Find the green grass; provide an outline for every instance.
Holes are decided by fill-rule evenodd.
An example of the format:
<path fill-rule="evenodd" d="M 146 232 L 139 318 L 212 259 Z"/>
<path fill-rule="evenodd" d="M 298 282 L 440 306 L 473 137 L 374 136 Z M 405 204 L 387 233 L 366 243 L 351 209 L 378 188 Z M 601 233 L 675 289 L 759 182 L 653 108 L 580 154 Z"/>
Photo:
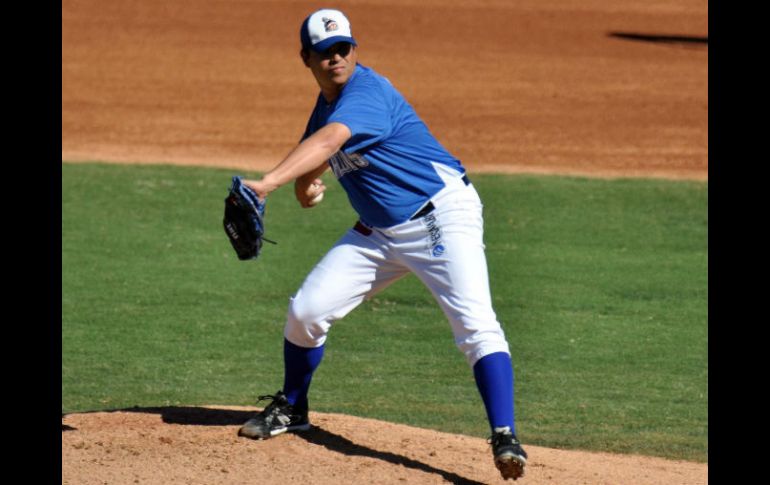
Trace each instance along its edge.
<path fill-rule="evenodd" d="M 536 445 L 652 455 L 707 462 L 708 444 L 708 184 L 653 180 L 609 180 L 530 176 L 476 175 L 472 178 L 485 204 L 485 237 L 494 305 L 511 345 L 515 369 L 517 427 L 523 441 Z M 221 226 L 223 202 L 233 171 L 201 168 L 64 163 L 62 169 L 62 412 L 70 412 L 143 406 L 219 404 L 253 405 L 256 395 L 275 392 L 282 384 L 282 327 L 288 299 L 318 259 L 356 219 L 341 188 L 333 179 L 322 206 L 305 211 L 294 201 L 291 186 L 279 189 L 268 201 L 267 235 L 279 244 L 266 246 L 258 261 L 238 262 Z M 408 276 L 334 325 L 328 341 L 326 356 L 315 377 L 310 396 L 313 410 L 351 414 L 481 437 L 488 434 L 485 416 L 469 367 L 453 343 L 449 326 L 427 290 L 413 277 Z"/>

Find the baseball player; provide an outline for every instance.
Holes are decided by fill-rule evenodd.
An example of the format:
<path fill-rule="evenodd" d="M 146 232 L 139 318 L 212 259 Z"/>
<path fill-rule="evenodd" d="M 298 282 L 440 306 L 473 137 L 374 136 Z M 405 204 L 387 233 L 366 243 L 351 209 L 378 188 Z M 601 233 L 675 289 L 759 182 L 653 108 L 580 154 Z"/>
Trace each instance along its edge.
<path fill-rule="evenodd" d="M 330 167 L 360 219 L 341 237 L 313 269 L 290 300 L 284 332 L 284 385 L 277 394 L 259 397 L 272 400 L 260 414 L 244 423 L 238 435 L 261 440 L 286 432 L 308 431 L 308 392 L 314 371 L 323 359 L 325 341 L 332 325 L 366 300 L 409 273 L 414 273 L 430 291 L 449 321 L 456 344 L 471 367 L 489 420 L 494 461 L 504 479 L 521 477 L 528 458 L 515 434 L 513 374 L 508 342 L 492 307 L 483 239 L 482 204 L 460 161 L 439 143 L 403 96 L 379 73 L 358 63 L 358 46 L 351 33 L 349 20 L 339 10 L 323 9 L 310 14 L 301 25 L 301 58 L 321 89 L 301 142 L 277 165 L 260 179 L 243 181 L 263 199 L 279 187 L 294 180 L 295 194 L 302 207 L 314 207 L 326 189 L 319 176 Z"/>

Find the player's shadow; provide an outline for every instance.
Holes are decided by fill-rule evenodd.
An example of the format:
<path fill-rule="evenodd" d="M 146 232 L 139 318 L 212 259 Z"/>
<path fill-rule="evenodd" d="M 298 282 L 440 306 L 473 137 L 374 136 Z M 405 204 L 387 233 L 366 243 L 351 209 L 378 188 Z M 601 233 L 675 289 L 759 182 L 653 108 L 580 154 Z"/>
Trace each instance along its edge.
<path fill-rule="evenodd" d="M 254 411 L 247 411 L 192 407 L 186 407 L 167 406 L 163 407 L 136 407 L 120 409 L 89 411 L 92 412 L 126 412 L 156 414 L 160 415 L 163 422 L 170 424 L 197 425 L 206 426 L 217 426 L 240 425 L 250 418 L 254 416 Z M 77 429 L 62 423 L 62 432 L 67 431 L 72 431 Z M 62 414 L 63 420 L 67 414 Z"/>
<path fill-rule="evenodd" d="M 254 411 L 233 410 L 210 408 L 184 406 L 180 407 L 172 406 L 167 406 L 163 407 L 138 407 L 123 409 L 119 411 L 126 412 L 137 412 L 155 414 L 160 414 L 163 423 L 189 425 L 216 426 L 241 425 L 247 420 L 255 415 Z"/>
<path fill-rule="evenodd" d="M 437 468 L 417 460 L 386 451 L 380 451 L 355 443 L 344 437 L 314 425 L 309 431 L 295 434 L 299 437 L 311 443 L 323 446 L 332 451 L 351 456 L 360 456 L 378 459 L 390 463 L 430 473 L 439 475 L 445 480 L 456 485 L 483 485 L 483 483 L 468 479 L 451 472 Z"/>
<path fill-rule="evenodd" d="M 451 472 L 437 468 L 423 462 L 394 453 L 376 450 L 356 443 L 340 435 L 336 434 L 314 425 L 311 430 L 294 435 L 316 445 L 323 446 L 329 450 L 349 456 L 359 456 L 372 458 L 424 472 L 438 475 L 450 483 L 457 485 L 483 485 L 483 483 L 471 480 Z M 240 425 L 250 418 L 254 416 L 254 411 L 231 410 L 211 408 L 166 406 L 164 407 L 136 407 L 116 410 L 112 411 L 158 414 L 164 423 L 188 425 L 215 426 L 223 426 Z M 62 432 L 75 429 L 62 424 Z"/>

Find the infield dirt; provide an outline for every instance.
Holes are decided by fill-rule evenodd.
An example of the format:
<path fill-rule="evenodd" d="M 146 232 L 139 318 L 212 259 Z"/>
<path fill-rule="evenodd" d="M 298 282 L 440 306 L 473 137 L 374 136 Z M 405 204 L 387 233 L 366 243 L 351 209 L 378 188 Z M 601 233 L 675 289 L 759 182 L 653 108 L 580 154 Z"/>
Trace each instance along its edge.
<path fill-rule="evenodd" d="M 468 171 L 571 174 L 607 177 L 655 177 L 708 180 L 708 3 L 704 0 L 522 0 L 518 1 L 370 0 L 332 3 L 347 12 L 360 47 L 359 60 L 391 79 L 446 147 L 462 160 Z M 318 90 L 299 58 L 298 31 L 301 20 L 316 8 L 332 5 L 306 1 L 166 0 L 63 0 L 62 5 L 62 162 L 90 161 L 210 165 L 246 170 L 266 170 L 279 161 L 299 139 Z M 164 408 L 70 414 L 62 417 L 62 477 L 65 484 L 184 484 L 499 483 L 485 440 L 345 416 L 310 413 L 316 428 L 303 437 L 287 435 L 261 443 L 236 437 L 237 426 L 248 417 L 247 408 L 213 406 L 204 408 Z M 523 484 L 707 484 L 708 465 L 644 457 L 548 449 L 526 445 L 531 460 Z"/>

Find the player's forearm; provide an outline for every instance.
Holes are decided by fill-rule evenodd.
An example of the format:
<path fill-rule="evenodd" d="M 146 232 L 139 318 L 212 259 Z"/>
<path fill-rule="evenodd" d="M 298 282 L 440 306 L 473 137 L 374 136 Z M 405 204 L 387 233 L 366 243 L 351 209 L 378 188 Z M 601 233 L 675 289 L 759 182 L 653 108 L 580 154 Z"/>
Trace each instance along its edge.
<path fill-rule="evenodd" d="M 325 162 L 339 150 L 350 137 L 350 131 L 346 126 L 338 123 L 331 123 L 303 141 L 277 166 L 265 175 L 262 180 L 269 192 L 297 178 L 323 171 Z"/>
<path fill-rule="evenodd" d="M 295 183 L 301 185 L 310 185 L 314 180 L 319 178 L 329 167 L 325 160 L 320 166 L 313 170 L 297 178 Z"/>

